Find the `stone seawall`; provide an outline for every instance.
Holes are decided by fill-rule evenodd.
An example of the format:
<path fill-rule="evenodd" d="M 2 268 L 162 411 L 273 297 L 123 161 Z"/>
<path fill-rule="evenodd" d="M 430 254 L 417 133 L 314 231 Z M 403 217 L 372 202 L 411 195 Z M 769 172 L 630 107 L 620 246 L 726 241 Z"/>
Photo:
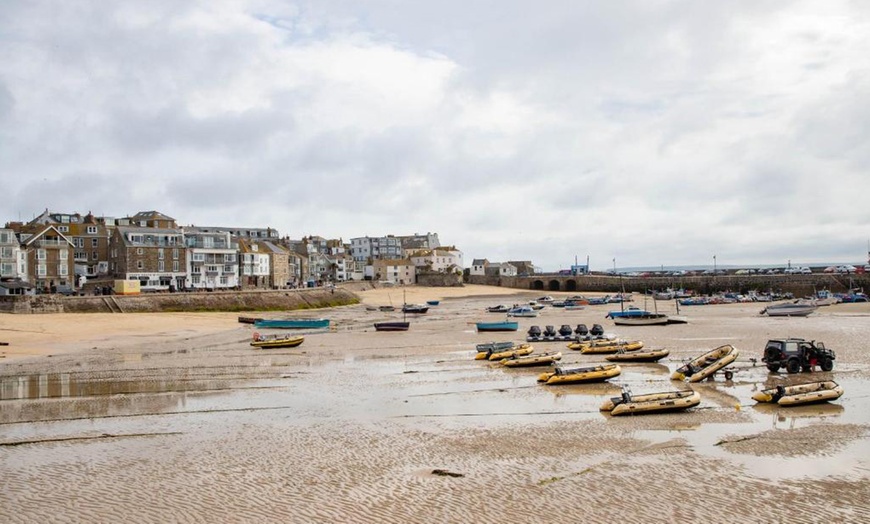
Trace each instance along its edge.
<path fill-rule="evenodd" d="M 541 291 L 584 291 L 610 293 L 616 293 L 624 288 L 626 292 L 642 293 L 648 290 L 663 290 L 667 288 L 677 289 L 684 288 L 703 294 L 709 294 L 728 291 L 746 293 L 750 291 L 765 292 L 771 290 L 779 292 L 790 292 L 797 296 L 805 296 L 813 294 L 815 290 L 827 289 L 833 292 L 846 292 L 851 287 L 870 289 L 870 274 L 849 275 L 816 273 L 809 275 L 723 275 L 649 277 L 618 277 L 602 275 L 565 276 L 559 275 L 537 275 L 530 277 L 493 277 L 473 276 L 469 277 L 469 283 Z"/>
<path fill-rule="evenodd" d="M 54 295 L 20 296 L 0 297 L 0 312 L 25 314 L 34 313 L 64 313 L 113 312 L 117 313 L 150 312 L 260 311 L 278 311 L 321 308 L 359 303 L 359 297 L 351 292 L 340 288 L 332 289 L 310 289 L 270 291 L 237 291 L 194 293 L 148 293 L 139 295 L 79 296 L 67 297 Z"/>

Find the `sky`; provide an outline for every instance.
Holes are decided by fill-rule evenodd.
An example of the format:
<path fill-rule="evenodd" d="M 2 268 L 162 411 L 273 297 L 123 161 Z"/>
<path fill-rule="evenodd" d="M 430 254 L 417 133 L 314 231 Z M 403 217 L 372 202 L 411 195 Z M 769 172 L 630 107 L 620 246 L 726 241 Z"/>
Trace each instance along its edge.
<path fill-rule="evenodd" d="M 265 0 L 33 1 L 3 0 L 0 11 L 0 222 L 31 219 L 45 210 L 120 217 L 155 209 L 176 218 L 180 225 L 277 228 L 282 235 L 343 238 L 437 232 L 442 243 L 462 249 L 465 259 L 529 260 L 546 271 L 589 260 L 592 269 L 646 266 L 720 266 L 867 262 L 870 225 L 870 1 L 531 1 Z"/>

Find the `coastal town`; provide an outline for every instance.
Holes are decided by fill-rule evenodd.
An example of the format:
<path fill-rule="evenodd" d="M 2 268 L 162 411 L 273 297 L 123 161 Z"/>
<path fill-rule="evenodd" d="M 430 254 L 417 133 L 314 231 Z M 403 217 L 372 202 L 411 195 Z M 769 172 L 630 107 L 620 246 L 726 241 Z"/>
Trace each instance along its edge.
<path fill-rule="evenodd" d="M 168 291 L 213 291 L 235 289 L 282 289 L 319 286 L 349 281 L 373 280 L 398 285 L 412 284 L 427 275 L 459 282 L 464 266 L 462 251 L 454 246 L 442 246 L 437 233 L 351 238 L 349 242 L 312 235 L 296 239 L 281 235 L 276 228 L 179 226 L 176 219 L 157 211 L 144 211 L 122 218 L 75 213 L 55 213 L 47 210 L 28 222 L 7 222 L 0 232 L 0 295 L 48 293 L 93 294 L 112 292 L 115 281 L 128 282 L 141 292 Z"/>

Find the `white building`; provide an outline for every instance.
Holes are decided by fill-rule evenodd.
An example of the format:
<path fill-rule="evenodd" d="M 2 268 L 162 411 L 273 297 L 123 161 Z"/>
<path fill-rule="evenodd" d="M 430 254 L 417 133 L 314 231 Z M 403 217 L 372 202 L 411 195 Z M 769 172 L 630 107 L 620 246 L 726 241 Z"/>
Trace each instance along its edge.
<path fill-rule="evenodd" d="M 471 266 L 469 274 L 473 276 L 486 276 L 486 269 L 489 265 L 489 261 L 486 259 L 474 259 Z"/>
<path fill-rule="evenodd" d="M 270 252 L 260 252 L 259 247 L 256 243 L 243 240 L 240 239 L 239 243 L 240 259 L 240 280 L 242 285 L 253 287 L 261 287 L 265 288 L 269 287 L 271 271 L 270 256 Z"/>
<path fill-rule="evenodd" d="M 197 289 L 229 289 L 239 286 L 239 271 L 238 248 L 237 244 L 233 243 L 229 232 L 206 232 L 194 227 L 183 228 L 185 245 L 188 250 L 186 287 Z"/>
<path fill-rule="evenodd" d="M 446 248 L 438 248 L 430 250 L 421 250 L 414 253 L 410 256 L 411 260 L 418 269 L 426 268 L 427 270 L 445 273 L 463 270 L 463 259 L 462 252 L 452 247 Z"/>
<path fill-rule="evenodd" d="M 23 281 L 28 281 L 27 260 L 26 253 L 21 247 L 21 245 L 12 229 L 0 229 L 0 277 L 7 279 L 20 279 Z"/>
<path fill-rule="evenodd" d="M 360 237 L 351 239 L 351 256 L 357 261 L 365 262 L 371 260 L 399 259 L 403 257 L 402 243 L 401 239 L 389 235 L 385 237 Z"/>

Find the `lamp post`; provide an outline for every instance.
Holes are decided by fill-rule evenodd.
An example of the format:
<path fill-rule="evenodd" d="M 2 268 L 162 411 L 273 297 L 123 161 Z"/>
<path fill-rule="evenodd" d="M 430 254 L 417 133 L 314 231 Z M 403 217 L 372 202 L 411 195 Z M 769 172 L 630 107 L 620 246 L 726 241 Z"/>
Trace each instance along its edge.
<path fill-rule="evenodd" d="M 614 256 L 613 261 L 613 273 L 616 274 L 616 259 Z"/>
<path fill-rule="evenodd" d="M 717 267 L 716 256 L 714 253 L 713 257 L 714 267 L 714 277 L 717 273 Z"/>

